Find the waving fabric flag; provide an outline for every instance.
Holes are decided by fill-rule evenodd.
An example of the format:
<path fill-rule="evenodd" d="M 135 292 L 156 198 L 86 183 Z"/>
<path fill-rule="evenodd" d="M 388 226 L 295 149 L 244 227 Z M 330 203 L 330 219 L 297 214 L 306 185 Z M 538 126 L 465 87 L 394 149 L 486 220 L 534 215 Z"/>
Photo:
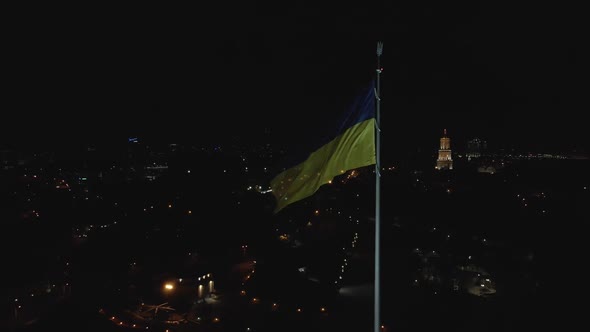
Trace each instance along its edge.
<path fill-rule="evenodd" d="M 271 188 L 277 202 L 274 212 L 276 213 L 288 205 L 296 202 L 312 195 L 323 185 L 329 183 L 336 176 L 344 173 L 349 170 L 375 164 L 375 97 L 374 82 L 371 82 L 370 86 L 365 89 L 355 99 L 340 121 L 338 128 L 330 138 L 317 149 L 311 152 L 305 161 L 291 167 L 276 176 L 271 182 Z"/>

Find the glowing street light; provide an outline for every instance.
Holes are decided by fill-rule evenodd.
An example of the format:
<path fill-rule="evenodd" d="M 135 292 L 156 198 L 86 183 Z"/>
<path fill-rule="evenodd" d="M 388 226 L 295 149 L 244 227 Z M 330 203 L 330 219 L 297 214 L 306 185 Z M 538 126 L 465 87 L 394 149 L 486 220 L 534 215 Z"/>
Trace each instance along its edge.
<path fill-rule="evenodd" d="M 170 291 L 174 289 L 174 285 L 170 283 L 166 283 L 164 286 L 165 290 Z"/>

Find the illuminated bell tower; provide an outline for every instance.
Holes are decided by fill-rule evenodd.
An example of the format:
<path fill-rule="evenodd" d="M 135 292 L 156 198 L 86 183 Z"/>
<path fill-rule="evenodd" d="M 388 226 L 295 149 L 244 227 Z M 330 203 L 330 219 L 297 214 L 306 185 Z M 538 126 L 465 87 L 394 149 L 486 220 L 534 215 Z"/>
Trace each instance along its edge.
<path fill-rule="evenodd" d="M 446 128 L 443 132 L 443 137 L 440 138 L 440 147 L 437 162 L 436 169 L 441 170 L 445 169 L 452 170 L 453 168 L 453 163 L 451 153 L 450 143 L 450 139 L 447 135 Z"/>

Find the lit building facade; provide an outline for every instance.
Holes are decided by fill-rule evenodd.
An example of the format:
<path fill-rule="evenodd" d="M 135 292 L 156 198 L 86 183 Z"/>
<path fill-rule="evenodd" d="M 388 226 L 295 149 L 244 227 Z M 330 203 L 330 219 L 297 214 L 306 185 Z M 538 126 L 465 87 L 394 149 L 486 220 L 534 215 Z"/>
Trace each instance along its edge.
<path fill-rule="evenodd" d="M 486 150 L 487 146 L 487 142 L 478 138 L 474 138 L 474 139 L 468 141 L 467 144 L 467 151 L 466 156 L 469 158 L 477 158 L 481 157 Z"/>
<path fill-rule="evenodd" d="M 447 135 L 446 128 L 443 132 L 443 137 L 440 138 L 440 146 L 438 155 L 437 164 L 435 168 L 438 170 L 444 170 L 442 169 L 453 170 L 453 163 L 451 153 L 450 143 L 450 139 Z"/>

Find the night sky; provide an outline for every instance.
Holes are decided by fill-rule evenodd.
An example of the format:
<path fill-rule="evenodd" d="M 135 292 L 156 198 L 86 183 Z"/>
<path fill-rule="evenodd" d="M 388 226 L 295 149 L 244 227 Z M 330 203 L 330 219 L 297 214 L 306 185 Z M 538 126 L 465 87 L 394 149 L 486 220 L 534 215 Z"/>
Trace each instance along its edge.
<path fill-rule="evenodd" d="M 116 142 L 132 135 L 166 141 L 220 141 L 234 134 L 245 135 L 271 127 L 277 140 L 295 142 L 301 138 L 301 129 L 335 116 L 375 73 L 375 41 L 384 40 L 382 125 L 387 149 L 435 149 L 443 127 L 459 143 L 473 137 L 483 137 L 492 145 L 544 151 L 588 150 L 586 126 L 580 111 L 588 108 L 583 96 L 582 36 L 579 10 L 561 4 L 528 6 L 485 1 L 451 4 L 446 2 L 398 4 L 387 1 L 372 3 L 365 1 L 352 5 L 329 6 L 237 4 L 225 3 L 218 7 L 168 10 L 138 8 L 113 10 L 81 8 L 73 10 L 15 9 L 3 42 L 3 81 L 7 83 L 3 111 L 2 146 L 69 144 L 73 142 Z"/>

